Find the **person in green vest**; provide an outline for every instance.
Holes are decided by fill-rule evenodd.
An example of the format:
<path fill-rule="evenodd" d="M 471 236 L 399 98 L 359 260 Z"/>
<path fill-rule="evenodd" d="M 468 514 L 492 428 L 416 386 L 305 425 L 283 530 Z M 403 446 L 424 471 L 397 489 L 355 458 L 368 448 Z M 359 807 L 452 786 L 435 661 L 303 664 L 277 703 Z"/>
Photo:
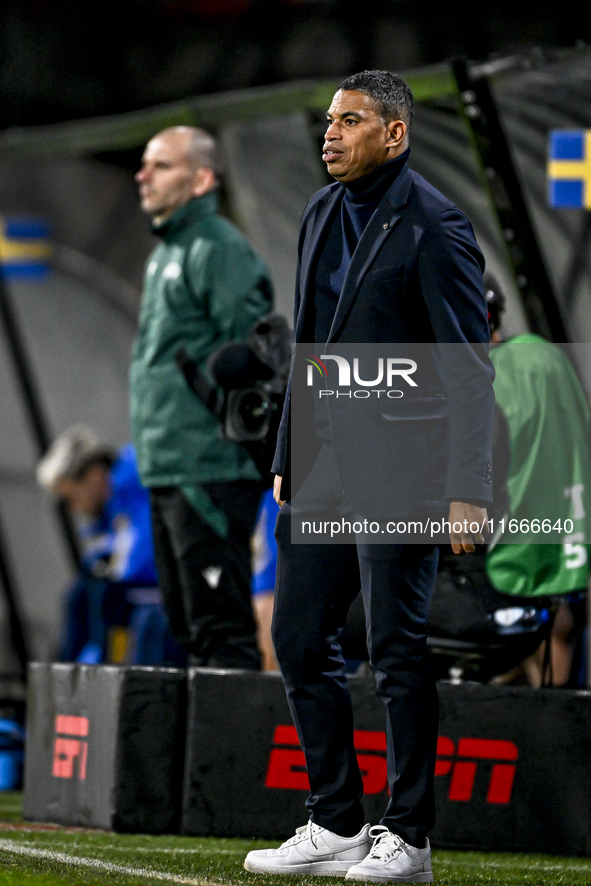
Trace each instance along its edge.
<path fill-rule="evenodd" d="M 196 127 L 176 126 L 158 133 L 147 143 L 137 177 L 142 210 L 151 217 L 153 233 L 161 240 L 147 261 L 142 305 L 130 368 L 130 402 L 132 435 L 142 482 L 150 491 L 156 562 L 168 616 L 175 639 L 187 650 L 192 665 L 260 669 L 260 659 L 250 593 L 250 539 L 264 486 L 259 472 L 244 446 L 223 436 L 218 418 L 192 393 L 175 359 L 182 349 L 211 383 L 207 359 L 225 344 L 246 340 L 253 325 L 272 310 L 272 288 L 266 266 L 236 226 L 218 214 L 217 192 L 221 167 L 218 145 L 210 134 Z"/>
<path fill-rule="evenodd" d="M 494 587 L 502 593 L 519 597 L 546 598 L 557 597 L 557 613 L 552 635 L 553 684 L 564 685 L 572 678 L 572 633 L 576 613 L 585 614 L 582 599 L 589 582 L 589 544 L 591 540 L 591 463 L 589 442 L 590 412 L 587 398 L 572 363 L 562 347 L 531 333 L 521 334 L 504 341 L 501 334 L 502 297 L 496 285 L 489 280 L 488 295 L 492 346 L 491 357 L 496 373 L 494 384 L 496 400 L 506 419 L 510 442 L 510 460 L 506 481 L 509 504 L 509 513 L 496 519 L 486 559 L 487 574 Z"/>

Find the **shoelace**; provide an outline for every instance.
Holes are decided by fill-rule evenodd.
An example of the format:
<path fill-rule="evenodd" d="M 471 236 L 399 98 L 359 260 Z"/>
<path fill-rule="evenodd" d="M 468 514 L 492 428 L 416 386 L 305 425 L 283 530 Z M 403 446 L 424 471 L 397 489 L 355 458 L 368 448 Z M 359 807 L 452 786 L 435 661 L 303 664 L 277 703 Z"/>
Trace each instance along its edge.
<path fill-rule="evenodd" d="M 300 841 L 301 837 L 305 834 L 311 842 L 317 849 L 313 834 L 313 823 L 310 819 L 306 825 L 301 826 L 296 829 L 295 835 L 282 844 L 281 848 L 291 845 Z"/>
<path fill-rule="evenodd" d="M 368 857 L 385 861 L 394 856 L 403 850 L 403 842 L 401 838 L 382 825 L 378 825 L 370 827 L 369 834 L 375 841 Z"/>

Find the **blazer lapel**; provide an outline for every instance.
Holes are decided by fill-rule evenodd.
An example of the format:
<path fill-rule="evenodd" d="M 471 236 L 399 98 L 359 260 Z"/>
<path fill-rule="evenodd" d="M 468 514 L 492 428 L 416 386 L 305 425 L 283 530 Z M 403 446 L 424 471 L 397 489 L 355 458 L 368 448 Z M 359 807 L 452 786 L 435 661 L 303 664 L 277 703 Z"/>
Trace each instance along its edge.
<path fill-rule="evenodd" d="M 301 303 L 298 313 L 298 328 L 295 335 L 301 334 L 306 310 L 306 305 L 312 284 L 311 273 L 323 239 L 326 228 L 341 202 L 344 192 L 339 188 L 328 194 L 323 200 L 319 201 L 315 209 L 315 213 L 309 224 L 309 240 L 302 251 L 299 283 Z"/>
<path fill-rule="evenodd" d="M 327 342 L 335 338 L 347 316 L 366 274 L 385 241 L 390 235 L 400 220 L 399 210 L 406 204 L 412 182 L 410 171 L 406 166 L 383 197 L 371 218 L 357 245 L 347 272 Z"/>

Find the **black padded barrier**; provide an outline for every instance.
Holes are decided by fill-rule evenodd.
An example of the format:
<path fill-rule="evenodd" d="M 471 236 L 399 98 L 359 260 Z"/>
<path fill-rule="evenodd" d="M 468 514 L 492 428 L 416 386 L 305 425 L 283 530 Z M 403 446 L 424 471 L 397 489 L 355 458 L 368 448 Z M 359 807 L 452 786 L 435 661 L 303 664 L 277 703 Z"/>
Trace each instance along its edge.
<path fill-rule="evenodd" d="M 24 815 L 29 820 L 143 833 L 180 832 L 189 835 L 242 836 L 283 840 L 306 820 L 307 779 L 303 757 L 290 716 L 280 675 L 189 668 L 185 755 L 186 672 L 167 668 L 32 664 L 29 669 L 25 756 Z M 433 846 L 591 856 L 591 692 L 439 683 L 441 715 L 435 786 L 438 821 L 432 835 Z M 356 723 L 355 742 L 365 787 L 364 803 L 367 820 L 377 824 L 387 803 L 384 714 L 370 678 L 354 677 L 350 680 Z"/>
<path fill-rule="evenodd" d="M 29 665 L 24 776 L 24 816 L 27 820 L 141 833 L 179 832 L 186 707 L 186 673 L 173 668 L 34 663 Z"/>
<path fill-rule="evenodd" d="M 441 717 L 435 785 L 438 821 L 432 835 L 433 846 L 485 850 L 539 852 L 572 855 L 591 855 L 591 692 L 463 684 L 439 683 Z M 242 672 L 219 672 L 196 668 L 189 670 L 187 740 L 181 833 L 283 840 L 306 820 L 307 775 L 279 675 Z M 365 786 L 364 804 L 367 820 L 377 824 L 387 804 L 384 716 L 381 702 L 375 698 L 372 679 L 354 677 L 350 679 L 356 723 L 355 741 Z"/>

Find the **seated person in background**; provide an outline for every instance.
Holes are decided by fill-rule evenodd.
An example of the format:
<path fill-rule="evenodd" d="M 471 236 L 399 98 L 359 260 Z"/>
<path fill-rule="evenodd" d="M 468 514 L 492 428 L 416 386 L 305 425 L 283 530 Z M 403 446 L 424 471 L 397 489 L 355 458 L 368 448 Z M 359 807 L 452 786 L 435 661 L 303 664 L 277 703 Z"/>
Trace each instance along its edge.
<path fill-rule="evenodd" d="M 475 551 L 458 558 L 447 544 L 440 547 L 439 569 L 428 621 L 434 668 L 439 679 L 448 676 L 450 662 L 465 678 L 494 683 L 585 687 L 586 599 L 589 576 L 589 553 L 591 538 L 591 461 L 590 448 L 591 418 L 586 395 L 569 358 L 560 346 L 528 332 L 505 340 L 500 329 L 505 300 L 494 280 L 485 277 L 496 401 L 493 434 L 494 469 L 492 518 L 493 534 L 489 544 L 477 545 Z M 359 597 L 350 609 L 348 623 L 340 641 L 347 657 L 358 661 L 366 658 L 363 609 Z M 566 528 L 559 540 L 545 544 L 543 531 L 520 535 L 507 529 L 511 519 L 517 527 L 521 521 L 557 523 Z"/>
<path fill-rule="evenodd" d="M 82 549 L 81 570 L 68 595 L 65 634 L 59 656 L 60 660 L 93 663 L 111 661 L 144 664 L 170 663 L 179 665 L 184 663 L 184 654 L 173 640 L 164 611 L 155 567 L 148 492 L 142 487 L 137 473 L 135 453 L 131 443 L 118 450 L 99 439 L 95 431 L 75 424 L 56 439 L 37 467 L 37 478 L 40 485 L 62 501 L 73 518 Z"/>
<path fill-rule="evenodd" d="M 529 332 L 504 340 L 501 325 L 504 300 L 494 281 L 488 280 L 489 305 L 497 303 L 496 321 L 491 323 L 491 358 L 496 370 L 494 386 L 497 403 L 505 417 L 509 433 L 511 457 L 506 480 L 509 503 L 507 518 L 517 525 L 534 523 L 561 524 L 563 528 L 560 538 L 544 544 L 544 533 L 538 529 L 521 536 L 506 530 L 503 534 L 495 532 L 486 557 L 486 572 L 493 586 L 501 593 L 538 601 L 544 598 L 551 600 L 555 613 L 551 636 L 550 679 L 555 686 L 576 685 L 581 679 L 576 646 L 581 646 L 585 617 L 584 599 L 589 579 L 589 545 L 591 541 L 591 460 L 589 442 L 591 419 L 586 395 L 569 358 L 560 346 Z M 525 663 L 527 682 L 536 686 L 544 681 L 543 656 L 539 654 Z"/>
<path fill-rule="evenodd" d="M 498 683 L 525 683 L 531 686 L 585 686 L 583 651 L 586 615 L 585 595 L 589 579 L 589 542 L 591 538 L 591 462 L 589 448 L 590 418 L 587 398 L 569 358 L 560 346 L 528 332 L 505 340 L 501 327 L 505 301 L 495 281 L 485 275 L 491 343 L 491 357 L 496 373 L 494 383 L 496 406 L 493 454 L 496 481 L 503 485 L 494 491 L 493 532 L 490 542 L 458 561 L 451 553 L 440 558 L 440 571 L 429 619 L 431 641 L 459 639 L 479 645 L 482 659 L 470 665 L 478 668 L 478 678 Z M 547 526 L 558 524 L 564 527 L 553 535 L 550 544 L 540 527 L 544 520 Z M 536 527 L 529 532 L 519 527 L 523 525 Z"/>

